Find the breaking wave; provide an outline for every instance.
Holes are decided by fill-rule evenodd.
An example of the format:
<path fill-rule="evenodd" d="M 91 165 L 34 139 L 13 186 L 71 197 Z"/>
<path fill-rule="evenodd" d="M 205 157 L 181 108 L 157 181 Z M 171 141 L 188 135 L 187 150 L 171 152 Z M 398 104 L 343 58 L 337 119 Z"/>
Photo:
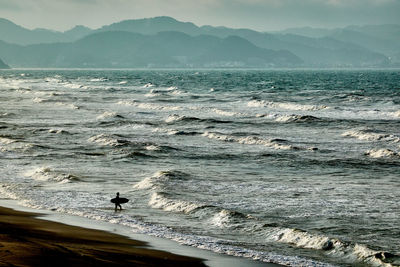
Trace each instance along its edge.
<path fill-rule="evenodd" d="M 172 199 L 167 197 L 168 195 L 169 194 L 154 192 L 151 196 L 151 197 L 148 204 L 153 208 L 161 209 L 165 211 L 176 212 L 190 213 L 197 209 L 204 207 L 204 205 L 199 203 L 195 203 L 181 200 Z"/>
<path fill-rule="evenodd" d="M 100 134 L 99 135 L 93 136 L 88 139 L 88 141 L 104 146 L 119 146 L 129 144 L 129 141 L 122 139 L 117 136 L 114 135 Z"/>
<path fill-rule="evenodd" d="M 319 118 L 313 116 L 307 115 L 281 115 L 283 116 L 279 116 L 274 120 L 277 122 L 314 122 L 320 120 Z"/>
<path fill-rule="evenodd" d="M 249 102 L 248 101 L 248 106 L 251 107 L 266 107 L 276 109 L 292 110 L 299 111 L 315 111 L 325 109 L 329 108 L 328 107 L 324 105 L 309 105 L 303 104 L 287 103 L 273 102 L 262 100 L 253 100 Z"/>
<path fill-rule="evenodd" d="M 80 179 L 76 176 L 69 173 L 66 173 L 53 170 L 47 167 L 40 167 L 24 173 L 25 176 L 30 177 L 38 181 L 46 181 L 64 183 L 79 181 Z"/>
<path fill-rule="evenodd" d="M 353 130 L 347 131 L 341 135 L 343 136 L 356 138 L 360 140 L 373 141 L 385 141 L 396 142 L 396 143 L 400 142 L 400 136 L 395 135 L 391 134 L 388 134 L 373 130 L 369 129 L 364 129 L 366 130 Z"/>
<path fill-rule="evenodd" d="M 234 116 L 241 116 L 242 114 L 242 113 L 230 111 L 227 111 L 215 108 L 216 109 L 213 109 L 214 112 L 219 115 L 231 117 Z"/>
<path fill-rule="evenodd" d="M 115 112 L 111 112 L 107 111 L 102 114 L 98 116 L 97 117 L 98 120 L 112 118 L 124 118 L 124 117 L 120 115 Z"/>
<path fill-rule="evenodd" d="M 394 151 L 389 149 L 371 149 L 373 150 L 369 150 L 364 154 L 372 158 L 400 158 L 400 153 Z"/>
<path fill-rule="evenodd" d="M 264 139 L 254 136 L 239 137 L 217 133 L 211 132 L 206 132 L 201 135 L 203 136 L 212 139 L 228 142 L 236 142 L 240 144 L 253 145 L 261 145 L 275 149 L 280 150 L 292 150 L 301 149 L 301 148 L 288 144 L 284 144 L 288 141 L 284 140 L 268 139 Z"/>
<path fill-rule="evenodd" d="M 325 252 L 328 256 L 344 258 L 350 263 L 355 263 L 357 262 L 370 264 L 374 266 L 400 266 L 400 256 L 385 252 L 372 250 L 363 245 L 344 242 L 338 239 L 328 237 L 323 235 L 313 234 L 302 230 L 285 228 L 287 229 L 279 229 L 274 235 L 276 241 L 289 244 L 301 248 L 320 250 Z"/>
<path fill-rule="evenodd" d="M 186 180 L 189 178 L 189 174 L 179 171 L 168 170 L 166 171 L 160 171 L 156 172 L 153 176 L 149 177 L 146 178 L 134 185 L 134 188 L 139 189 L 160 189 L 168 183 L 181 180 Z"/>
<path fill-rule="evenodd" d="M 209 118 L 203 119 L 196 117 L 181 115 L 175 114 L 171 114 L 173 115 L 169 115 L 165 122 L 169 123 L 182 122 L 197 122 L 216 123 L 230 123 L 230 121 L 221 120 L 213 119 Z"/>
<path fill-rule="evenodd" d="M 137 107 L 141 109 L 154 110 L 169 111 L 173 111 L 182 110 L 183 108 L 179 106 L 165 106 L 157 104 L 151 103 L 144 103 L 138 102 L 134 100 L 125 100 L 117 102 L 119 105 L 132 106 L 133 106 Z"/>

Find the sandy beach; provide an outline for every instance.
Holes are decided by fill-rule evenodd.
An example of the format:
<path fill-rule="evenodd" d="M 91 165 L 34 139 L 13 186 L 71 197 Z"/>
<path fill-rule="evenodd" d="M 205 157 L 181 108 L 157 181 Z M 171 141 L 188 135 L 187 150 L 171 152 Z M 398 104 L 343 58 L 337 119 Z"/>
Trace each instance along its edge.
<path fill-rule="evenodd" d="M 192 258 L 152 249 L 146 246 L 144 242 L 133 240 L 126 237 L 103 231 L 83 228 L 35 218 L 36 214 L 32 213 L 17 211 L 8 208 L 0 207 L 0 266 L 190 266 L 205 266 L 201 259 Z"/>

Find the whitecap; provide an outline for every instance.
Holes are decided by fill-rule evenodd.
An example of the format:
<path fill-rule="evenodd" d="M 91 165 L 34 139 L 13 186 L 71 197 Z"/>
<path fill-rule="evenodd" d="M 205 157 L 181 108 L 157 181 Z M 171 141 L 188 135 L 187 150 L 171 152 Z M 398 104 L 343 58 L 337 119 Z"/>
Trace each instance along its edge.
<path fill-rule="evenodd" d="M 400 158 L 400 153 L 394 151 L 389 149 L 371 149 L 364 153 L 368 156 L 372 158 Z"/>
<path fill-rule="evenodd" d="M 77 110 L 75 109 L 80 109 L 79 107 L 74 104 L 70 103 L 56 102 L 55 105 L 65 107 L 67 108 Z"/>
<path fill-rule="evenodd" d="M 228 135 L 217 133 L 210 132 L 206 132 L 201 135 L 203 136 L 211 139 L 215 139 L 220 141 L 231 142 L 236 142 L 240 144 L 253 145 L 260 145 L 272 148 L 277 150 L 281 150 L 300 149 L 297 147 L 295 147 L 291 145 L 285 144 L 281 144 L 272 140 L 264 139 L 254 136 L 239 137 Z"/>
<path fill-rule="evenodd" d="M 119 115 L 115 112 L 105 111 L 104 113 L 98 116 L 97 117 L 98 120 L 110 118 L 116 118 L 121 116 Z"/>
<path fill-rule="evenodd" d="M 179 133 L 181 131 L 174 129 L 158 128 L 156 128 L 152 130 L 152 132 L 167 133 L 165 134 L 171 135 L 175 135 Z"/>
<path fill-rule="evenodd" d="M 15 142 L 17 141 L 9 138 L 1 137 L 0 138 L 0 143 L 3 144 L 7 144 L 5 145 L 10 144 Z"/>
<path fill-rule="evenodd" d="M 117 146 L 121 145 L 121 141 L 117 138 L 111 135 L 103 134 L 98 134 L 100 135 L 93 136 L 88 139 L 88 141 L 104 146 Z"/>
<path fill-rule="evenodd" d="M 69 132 L 65 130 L 61 129 L 49 129 L 48 131 L 49 133 L 60 134 L 69 134 Z"/>
<path fill-rule="evenodd" d="M 175 180 L 183 180 L 187 178 L 188 176 L 187 174 L 179 171 L 168 170 L 166 171 L 159 171 L 154 174 L 150 177 L 147 177 L 141 181 L 135 184 L 133 187 L 137 189 L 152 189 L 159 188 L 163 186 L 167 183 L 169 182 L 173 182 Z"/>
<path fill-rule="evenodd" d="M 154 192 L 151 197 L 148 204 L 153 208 L 160 209 L 165 210 L 163 211 L 178 212 L 189 213 L 203 206 L 203 205 L 196 203 L 181 200 L 177 200 L 166 197 L 165 195 L 160 193 Z"/>
<path fill-rule="evenodd" d="M 243 114 L 237 112 L 229 111 L 221 110 L 216 108 L 212 110 L 214 111 L 214 112 L 220 115 L 225 116 L 239 116 Z"/>
<path fill-rule="evenodd" d="M 305 105 L 301 104 L 289 103 L 273 102 L 262 100 L 253 100 L 249 102 L 248 101 L 248 106 L 251 107 L 266 107 L 276 109 L 294 110 L 301 111 L 315 111 L 325 109 L 329 108 L 328 107 L 324 105 Z"/>
<path fill-rule="evenodd" d="M 116 104 L 128 106 L 133 106 L 137 107 L 141 109 L 154 110 L 169 111 L 173 111 L 182 110 L 182 107 L 176 106 L 164 106 L 152 103 L 142 103 L 138 102 L 135 100 L 121 100 Z"/>
<path fill-rule="evenodd" d="M 53 170 L 48 167 L 39 167 L 32 170 L 28 171 L 24 173 L 25 176 L 30 177 L 38 181 L 48 181 L 53 182 L 66 183 L 74 181 L 78 181 L 80 179 L 76 176 L 68 173 L 65 173 Z"/>
<path fill-rule="evenodd" d="M 150 88 L 155 86 L 151 83 L 146 83 L 148 84 L 143 85 L 143 88 Z"/>
<path fill-rule="evenodd" d="M 382 141 L 400 142 L 400 136 L 398 136 L 391 134 L 384 133 L 372 130 L 366 129 L 368 130 L 353 130 L 347 131 L 342 134 L 342 136 L 356 138 L 360 140 L 373 141 Z"/>

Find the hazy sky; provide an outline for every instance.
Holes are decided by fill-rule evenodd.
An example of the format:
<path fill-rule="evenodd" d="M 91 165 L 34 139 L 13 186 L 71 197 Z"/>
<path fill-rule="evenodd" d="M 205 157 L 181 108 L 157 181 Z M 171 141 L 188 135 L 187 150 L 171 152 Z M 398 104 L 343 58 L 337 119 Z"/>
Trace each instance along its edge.
<path fill-rule="evenodd" d="M 379 24 L 400 24 L 400 0 L 0 0 L 0 17 L 8 19 L 22 26 L 29 28 L 35 28 L 39 27 L 57 30 L 66 30 L 78 24 L 93 28 L 127 19 L 133 19 L 160 16 L 170 16 L 182 21 L 189 21 L 199 25 L 227 26 L 237 28 L 250 28 L 262 31 L 277 30 L 292 27 L 300 27 L 305 26 L 334 28 L 350 25 Z"/>

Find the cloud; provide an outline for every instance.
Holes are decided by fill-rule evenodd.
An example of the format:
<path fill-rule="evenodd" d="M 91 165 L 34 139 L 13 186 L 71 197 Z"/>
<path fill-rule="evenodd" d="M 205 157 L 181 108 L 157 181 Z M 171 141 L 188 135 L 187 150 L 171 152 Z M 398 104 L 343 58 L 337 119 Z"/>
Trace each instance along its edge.
<path fill-rule="evenodd" d="M 4 0 L 0 0 L 0 10 L 5 10 L 20 11 L 22 9 L 19 3 L 14 1 Z"/>

